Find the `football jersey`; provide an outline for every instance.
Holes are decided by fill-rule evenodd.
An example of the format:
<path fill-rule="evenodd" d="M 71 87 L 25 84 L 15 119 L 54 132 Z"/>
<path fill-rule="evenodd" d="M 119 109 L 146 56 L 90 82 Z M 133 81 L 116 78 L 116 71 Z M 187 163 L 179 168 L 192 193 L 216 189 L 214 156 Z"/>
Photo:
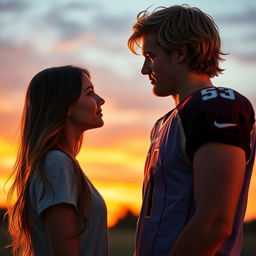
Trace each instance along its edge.
<path fill-rule="evenodd" d="M 232 235 L 228 237 L 216 255 L 229 255 L 236 256 L 240 255 L 242 244 L 242 237 L 243 221 L 245 213 L 249 186 L 255 154 L 255 124 L 254 113 L 251 103 L 243 96 L 230 88 L 212 87 L 207 87 L 192 94 L 171 111 L 157 121 L 151 132 L 151 145 L 147 157 L 145 165 L 143 188 L 143 202 L 137 225 L 135 256 L 164 256 L 168 254 L 182 230 L 195 212 L 195 205 L 193 199 L 193 157 L 198 148 L 204 144 L 214 142 L 232 145 L 242 148 L 246 155 L 246 166 L 244 176 L 244 181 L 235 216 Z"/>

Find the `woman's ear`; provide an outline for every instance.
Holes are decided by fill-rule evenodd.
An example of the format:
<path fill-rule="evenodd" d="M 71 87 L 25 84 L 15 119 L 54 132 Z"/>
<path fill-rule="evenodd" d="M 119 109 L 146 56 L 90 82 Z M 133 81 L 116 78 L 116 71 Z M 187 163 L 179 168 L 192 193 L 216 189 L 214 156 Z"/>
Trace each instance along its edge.
<path fill-rule="evenodd" d="M 67 117 L 70 117 L 72 112 L 72 108 L 70 107 L 68 107 L 67 110 Z"/>

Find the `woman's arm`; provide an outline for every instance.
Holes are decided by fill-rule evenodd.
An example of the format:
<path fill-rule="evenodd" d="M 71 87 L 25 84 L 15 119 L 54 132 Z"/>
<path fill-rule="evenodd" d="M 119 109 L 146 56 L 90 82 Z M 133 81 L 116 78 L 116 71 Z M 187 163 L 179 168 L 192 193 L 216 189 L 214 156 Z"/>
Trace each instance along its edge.
<path fill-rule="evenodd" d="M 48 208 L 44 211 L 44 217 L 46 228 L 48 238 L 52 256 L 80 256 L 80 243 L 78 234 L 77 221 L 77 215 L 75 209 L 72 205 L 67 204 L 59 204 L 52 206 Z"/>

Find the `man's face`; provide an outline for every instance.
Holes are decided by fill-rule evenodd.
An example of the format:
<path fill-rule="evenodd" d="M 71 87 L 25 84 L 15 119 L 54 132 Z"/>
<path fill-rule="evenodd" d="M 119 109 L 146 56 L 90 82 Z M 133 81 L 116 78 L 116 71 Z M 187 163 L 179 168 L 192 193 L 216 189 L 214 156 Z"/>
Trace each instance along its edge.
<path fill-rule="evenodd" d="M 145 34 L 142 38 L 142 54 L 144 55 L 145 59 L 141 72 L 144 75 L 148 75 L 149 79 L 150 79 L 153 86 L 153 93 L 158 96 L 164 96 L 175 95 L 177 92 L 178 65 L 177 60 L 176 54 L 177 55 L 175 51 L 171 52 L 172 53 L 166 51 L 159 45 L 156 34 L 152 33 L 153 34 Z"/>

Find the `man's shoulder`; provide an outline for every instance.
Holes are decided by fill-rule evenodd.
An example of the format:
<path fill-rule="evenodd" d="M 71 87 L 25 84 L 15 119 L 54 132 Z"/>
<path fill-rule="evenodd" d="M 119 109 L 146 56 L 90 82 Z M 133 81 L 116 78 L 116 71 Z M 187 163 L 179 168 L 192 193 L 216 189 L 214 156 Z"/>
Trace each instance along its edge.
<path fill-rule="evenodd" d="M 223 87 L 207 87 L 209 88 L 204 88 L 194 93 L 188 97 L 182 107 L 179 111 L 179 115 L 181 119 L 181 123 L 187 139 L 187 151 L 190 159 L 193 159 L 193 155 L 200 146 L 206 143 L 215 142 L 231 145 L 243 148 L 245 150 L 248 160 L 250 156 L 250 137 L 255 121 L 254 112 L 251 104 L 248 99 L 239 93 L 232 89 Z"/>
<path fill-rule="evenodd" d="M 253 112 L 253 108 L 249 100 L 244 96 L 238 92 L 233 89 L 224 87 L 207 87 L 195 92 L 185 100 L 185 104 L 181 105 L 179 111 L 200 112 L 213 112 L 234 111 L 242 111 Z"/>

